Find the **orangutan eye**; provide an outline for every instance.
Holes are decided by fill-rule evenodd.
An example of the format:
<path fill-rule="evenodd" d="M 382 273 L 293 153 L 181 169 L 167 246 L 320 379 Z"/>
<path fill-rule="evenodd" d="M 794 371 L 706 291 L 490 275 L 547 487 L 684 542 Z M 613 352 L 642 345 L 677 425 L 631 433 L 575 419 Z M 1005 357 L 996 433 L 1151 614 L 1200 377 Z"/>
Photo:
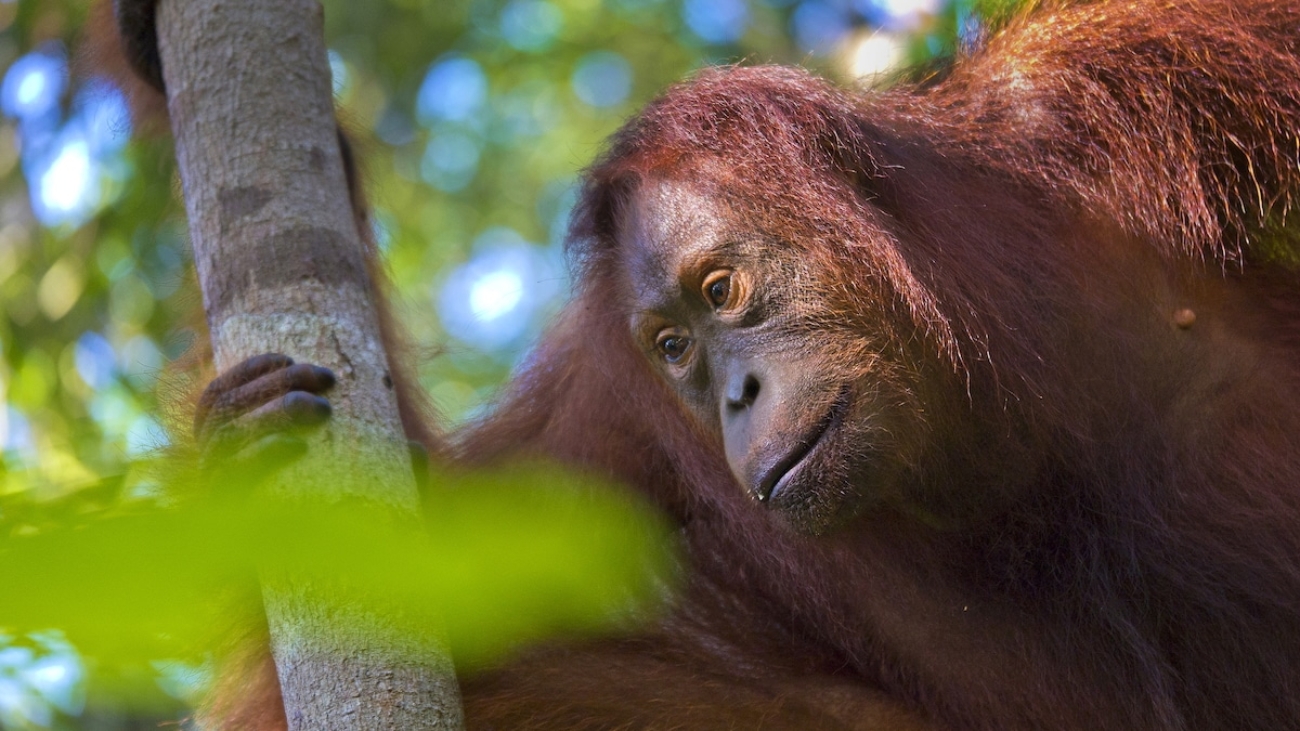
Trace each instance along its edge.
<path fill-rule="evenodd" d="M 668 364 L 675 365 L 682 363 L 688 355 L 692 342 L 690 338 L 674 330 L 666 330 L 660 334 L 656 342 L 656 347 L 662 357 Z"/>
<path fill-rule="evenodd" d="M 722 270 L 710 274 L 703 283 L 703 291 L 705 298 L 715 309 L 725 309 L 732 299 L 732 272 L 728 270 Z"/>

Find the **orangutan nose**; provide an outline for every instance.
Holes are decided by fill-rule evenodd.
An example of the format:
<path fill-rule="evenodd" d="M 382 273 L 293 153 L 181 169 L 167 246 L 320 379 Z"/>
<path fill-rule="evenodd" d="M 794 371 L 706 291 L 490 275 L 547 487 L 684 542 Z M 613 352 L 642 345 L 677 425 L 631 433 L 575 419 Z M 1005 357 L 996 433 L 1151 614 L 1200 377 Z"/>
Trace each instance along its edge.
<path fill-rule="evenodd" d="M 725 405 L 729 416 L 753 406 L 760 392 L 760 382 L 753 373 L 745 372 L 728 379 L 725 392 Z"/>

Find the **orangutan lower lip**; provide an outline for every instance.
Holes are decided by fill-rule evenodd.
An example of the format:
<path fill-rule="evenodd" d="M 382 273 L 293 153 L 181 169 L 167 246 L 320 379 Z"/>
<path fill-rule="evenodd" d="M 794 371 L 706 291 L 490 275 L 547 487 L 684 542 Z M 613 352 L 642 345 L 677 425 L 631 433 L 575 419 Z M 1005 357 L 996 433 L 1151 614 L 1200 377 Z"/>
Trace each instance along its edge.
<path fill-rule="evenodd" d="M 849 387 L 847 383 L 840 391 L 826 413 L 813 427 L 794 450 L 772 468 L 760 483 L 756 492 L 759 501 L 764 502 L 775 496 L 784 487 L 786 482 L 821 442 L 822 438 L 841 422 L 849 404 Z"/>

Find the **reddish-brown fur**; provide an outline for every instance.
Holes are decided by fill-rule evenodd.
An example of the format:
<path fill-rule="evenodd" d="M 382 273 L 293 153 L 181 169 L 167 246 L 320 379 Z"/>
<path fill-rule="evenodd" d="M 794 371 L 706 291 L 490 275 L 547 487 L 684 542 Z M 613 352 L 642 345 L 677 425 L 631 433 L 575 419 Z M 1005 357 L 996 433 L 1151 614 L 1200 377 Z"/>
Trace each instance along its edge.
<path fill-rule="evenodd" d="M 933 87 L 854 97 L 794 69 L 715 68 L 668 92 L 624 128 L 590 172 L 574 228 L 581 289 L 492 415 L 455 441 L 454 451 L 470 465 L 535 452 L 611 475 L 655 500 L 677 521 L 690 566 L 674 613 L 635 636 L 536 649 L 505 665 L 463 679 L 470 728 L 546 729 L 723 728 L 1177 729 L 1300 728 L 1300 281 L 1287 215 L 1300 171 L 1300 3 L 1229 0 L 1187 2 L 1115 0 L 1047 10 L 1013 23 Z M 686 178 L 721 204 L 727 216 L 788 245 L 810 271 L 837 272 L 833 316 L 811 336 L 850 339 L 854 332 L 884 333 L 898 352 L 897 366 L 940 395 L 945 408 L 924 415 L 950 459 L 909 465 L 922 478 L 916 490 L 822 537 L 800 535 L 743 495 L 721 455 L 717 437 L 696 423 L 652 370 L 628 329 L 626 243 L 616 235 L 640 184 Z M 281 728 L 273 671 L 263 658 L 222 693 L 210 715 L 228 728 Z"/>

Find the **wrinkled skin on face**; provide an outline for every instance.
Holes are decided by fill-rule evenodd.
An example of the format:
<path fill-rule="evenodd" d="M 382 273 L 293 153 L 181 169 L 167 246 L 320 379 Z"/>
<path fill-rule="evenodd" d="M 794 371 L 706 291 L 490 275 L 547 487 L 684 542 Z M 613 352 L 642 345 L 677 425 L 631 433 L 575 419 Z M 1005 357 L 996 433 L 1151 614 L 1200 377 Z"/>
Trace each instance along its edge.
<path fill-rule="evenodd" d="M 653 181 L 642 183 L 622 219 L 618 239 L 629 295 L 629 318 L 633 338 L 701 426 L 719 436 L 729 465 L 741 488 L 803 532 L 820 533 L 846 521 L 874 503 L 906 501 L 905 488 L 933 437 L 932 425 L 925 423 L 927 381 L 896 335 L 900 328 L 883 326 L 887 313 L 852 300 L 853 288 L 832 258 L 820 257 L 728 216 L 725 206 L 688 183 Z"/>

